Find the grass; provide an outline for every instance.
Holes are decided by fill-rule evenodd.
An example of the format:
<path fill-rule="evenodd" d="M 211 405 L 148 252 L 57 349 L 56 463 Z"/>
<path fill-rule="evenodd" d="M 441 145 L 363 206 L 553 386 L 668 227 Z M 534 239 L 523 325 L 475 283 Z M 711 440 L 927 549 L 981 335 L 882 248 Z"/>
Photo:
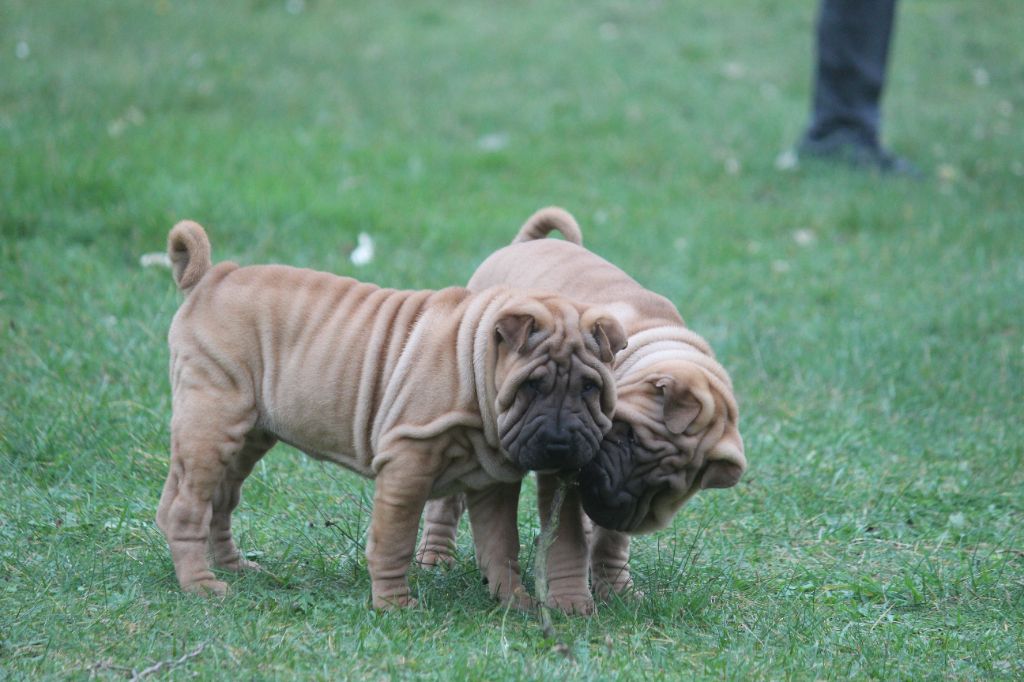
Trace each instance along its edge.
<path fill-rule="evenodd" d="M 773 159 L 796 139 L 806 118 L 812 14 L 810 3 L 621 3 L 381 2 L 341 9 L 324 1 L 130 2 L 4 1 L 0 18 L 0 678 L 119 676 L 205 648 L 173 669 L 172 676 L 259 678 L 1018 679 L 1024 674 L 1024 379 L 1024 135 L 1024 69 L 1018 41 L 1024 6 L 1012 0 L 902 2 L 886 109 L 886 140 L 925 169 L 922 182 L 880 178 L 816 164 L 779 173 Z M 530 616 L 503 612 L 487 599 L 463 528 L 460 565 L 448 572 L 412 571 L 422 608 L 404 613 L 373 613 L 363 551 L 370 483 L 279 446 L 253 473 L 236 517 L 240 543 L 270 570 L 235 580 L 227 601 L 206 601 L 181 594 L 153 515 L 167 464 L 169 397 L 165 332 L 178 302 L 167 270 L 140 268 L 139 255 L 161 249 L 172 222 L 190 216 L 208 227 L 217 259 L 304 265 L 403 288 L 458 284 L 536 208 L 552 202 L 576 212 L 590 246 L 677 303 L 689 323 L 710 340 L 738 386 L 750 471 L 738 488 L 699 495 L 665 531 L 635 541 L 634 564 L 643 600 L 606 606 L 593 618 L 555 620 L 575 659 L 561 657 Z M 378 258 L 359 270 L 346 258 L 361 230 L 375 237 Z M 525 562 L 532 566 L 537 523 L 529 491 L 521 515 Z"/>

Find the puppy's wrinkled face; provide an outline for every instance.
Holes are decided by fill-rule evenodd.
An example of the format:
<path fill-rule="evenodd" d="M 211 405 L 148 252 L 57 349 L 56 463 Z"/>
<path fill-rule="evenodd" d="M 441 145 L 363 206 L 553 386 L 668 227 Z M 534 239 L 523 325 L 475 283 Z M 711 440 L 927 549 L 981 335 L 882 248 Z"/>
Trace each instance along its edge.
<path fill-rule="evenodd" d="M 581 506 L 594 522 L 609 529 L 636 534 L 650 532 L 666 526 L 682 505 L 700 489 L 730 487 L 736 484 L 746 468 L 742 439 L 739 433 L 737 408 L 726 380 L 705 368 L 692 363 L 667 361 L 652 367 L 636 380 L 619 384 L 618 408 L 613 428 L 602 442 L 597 456 L 581 470 L 580 481 Z"/>
<path fill-rule="evenodd" d="M 615 318 L 600 311 L 554 295 L 537 296 L 533 302 L 505 306 L 494 329 L 498 356 L 495 375 L 498 432 L 502 448 L 517 467 L 526 470 L 576 470 L 594 458 L 605 432 L 610 429 L 616 394 L 610 367 L 616 352 L 625 346 L 625 333 Z"/>

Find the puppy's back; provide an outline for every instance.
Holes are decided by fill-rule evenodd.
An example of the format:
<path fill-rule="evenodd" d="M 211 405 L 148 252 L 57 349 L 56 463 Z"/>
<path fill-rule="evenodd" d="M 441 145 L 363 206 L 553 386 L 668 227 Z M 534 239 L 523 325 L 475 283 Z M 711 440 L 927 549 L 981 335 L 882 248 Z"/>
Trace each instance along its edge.
<path fill-rule="evenodd" d="M 683 320 L 674 305 L 667 299 L 645 288 L 621 269 L 584 247 L 565 240 L 535 239 L 511 244 L 491 254 L 477 269 L 467 285 L 474 291 L 501 284 L 554 291 L 584 303 L 604 306 L 615 313 L 626 327 L 630 335 L 651 327 L 665 324 L 684 325 Z"/>

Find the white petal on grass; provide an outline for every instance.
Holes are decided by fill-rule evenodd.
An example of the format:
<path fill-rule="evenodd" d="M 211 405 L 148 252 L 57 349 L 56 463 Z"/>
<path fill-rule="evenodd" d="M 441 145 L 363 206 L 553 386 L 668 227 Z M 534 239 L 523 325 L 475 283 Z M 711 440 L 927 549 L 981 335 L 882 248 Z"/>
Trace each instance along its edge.
<path fill-rule="evenodd" d="M 771 268 L 773 272 L 780 274 L 788 272 L 791 268 L 790 264 L 784 260 L 774 260 L 771 265 Z"/>
<path fill-rule="evenodd" d="M 140 109 L 133 105 L 125 112 L 124 118 L 127 122 L 136 125 L 141 125 L 145 120 L 145 115 Z"/>
<path fill-rule="evenodd" d="M 371 237 L 365 233 L 359 233 L 357 240 L 357 245 L 350 255 L 350 260 L 353 265 L 360 266 L 366 265 L 372 261 L 374 257 L 374 243 Z"/>
<path fill-rule="evenodd" d="M 123 133 L 127 127 L 127 122 L 121 118 L 117 118 L 108 124 L 107 130 L 110 137 L 118 137 L 123 134 Z"/>
<path fill-rule="evenodd" d="M 499 151 L 507 147 L 509 143 L 509 135 L 504 132 L 495 132 L 486 134 L 480 137 L 477 142 L 478 148 L 486 152 L 494 152 Z"/>
<path fill-rule="evenodd" d="M 790 171 L 799 167 L 799 159 L 794 150 L 790 149 L 782 152 L 776 158 L 774 164 L 775 168 L 780 171 Z"/>
<path fill-rule="evenodd" d="M 30 55 L 30 47 L 26 41 L 22 40 L 17 42 L 15 49 L 15 55 L 17 59 L 22 60 L 27 59 Z"/>
<path fill-rule="evenodd" d="M 812 244 L 816 241 L 816 235 L 811 229 L 798 229 L 793 234 L 793 238 L 796 243 L 801 246 L 808 246 Z"/>
<path fill-rule="evenodd" d="M 735 61 L 731 61 L 724 64 L 722 71 L 726 77 L 732 80 L 736 80 L 742 78 L 746 73 L 746 68 L 742 63 Z"/>
<path fill-rule="evenodd" d="M 963 528 L 966 522 L 965 515 L 961 512 L 957 512 L 949 515 L 948 519 L 949 525 L 955 528 Z"/>
<path fill-rule="evenodd" d="M 741 169 L 741 164 L 739 160 L 733 157 L 728 157 L 730 158 L 725 159 L 724 164 L 725 171 L 730 175 L 738 175 Z"/>
<path fill-rule="evenodd" d="M 130 126 L 140 126 L 145 120 L 145 115 L 140 109 L 133 105 L 128 108 L 128 109 L 122 116 L 115 119 L 108 124 L 107 130 L 109 135 L 116 138 L 123 134 Z"/>
<path fill-rule="evenodd" d="M 152 267 L 156 267 L 171 268 L 171 262 L 167 252 L 152 252 L 144 254 L 140 257 L 140 265 L 145 268 Z"/>
<path fill-rule="evenodd" d="M 975 85 L 979 87 L 985 87 L 989 85 L 990 79 L 988 71 L 982 67 L 976 67 L 973 71 L 973 80 Z"/>

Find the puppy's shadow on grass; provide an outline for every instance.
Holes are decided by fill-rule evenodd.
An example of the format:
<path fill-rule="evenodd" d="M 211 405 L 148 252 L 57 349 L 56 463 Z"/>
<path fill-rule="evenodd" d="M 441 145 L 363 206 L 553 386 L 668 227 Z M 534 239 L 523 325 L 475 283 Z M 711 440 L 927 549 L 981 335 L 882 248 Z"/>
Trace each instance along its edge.
<path fill-rule="evenodd" d="M 320 554 L 307 556 L 294 556 L 288 560 L 275 560 L 262 555 L 258 558 L 264 570 L 240 572 L 216 571 L 218 578 L 229 583 L 230 593 L 225 599 L 245 604 L 245 608 L 262 609 L 270 608 L 304 612 L 314 608 L 370 610 L 371 585 L 365 562 L 355 557 L 345 556 L 333 559 Z M 451 567 L 422 567 L 413 563 L 409 572 L 410 586 L 420 605 L 413 611 L 484 613 L 499 606 L 491 597 L 478 569 L 472 561 L 461 560 Z M 178 588 L 171 574 L 169 588 Z"/>
<path fill-rule="evenodd" d="M 490 595 L 481 573 L 471 558 L 467 560 L 462 553 L 452 566 L 427 567 L 414 564 L 410 572 L 410 584 L 419 601 L 420 608 L 433 612 L 458 612 L 478 615 L 496 609 L 504 609 Z"/>
<path fill-rule="evenodd" d="M 319 610 L 335 611 L 369 607 L 369 578 L 358 575 L 357 569 L 349 567 L 352 562 L 339 562 L 338 569 L 334 574 L 326 574 L 298 559 L 294 563 L 263 561 L 264 570 L 238 573 L 216 571 L 219 578 L 229 583 L 230 591 L 225 600 L 251 612 L 273 612 L 297 614 L 309 614 Z"/>

